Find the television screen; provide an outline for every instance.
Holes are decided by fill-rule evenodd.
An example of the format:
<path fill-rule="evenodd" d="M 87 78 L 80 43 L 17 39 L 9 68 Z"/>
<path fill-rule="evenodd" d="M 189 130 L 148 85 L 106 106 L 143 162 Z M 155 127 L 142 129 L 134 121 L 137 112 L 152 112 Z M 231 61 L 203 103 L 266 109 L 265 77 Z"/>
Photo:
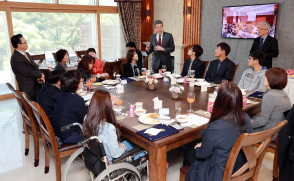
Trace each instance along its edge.
<path fill-rule="evenodd" d="M 249 39 L 258 37 L 258 27 L 260 22 L 266 21 L 272 26 L 268 34 L 273 37 L 275 36 L 276 20 L 277 16 L 278 4 L 266 4 L 262 5 L 257 5 L 229 7 L 223 7 L 223 14 L 222 37 L 225 38 L 240 38 Z"/>

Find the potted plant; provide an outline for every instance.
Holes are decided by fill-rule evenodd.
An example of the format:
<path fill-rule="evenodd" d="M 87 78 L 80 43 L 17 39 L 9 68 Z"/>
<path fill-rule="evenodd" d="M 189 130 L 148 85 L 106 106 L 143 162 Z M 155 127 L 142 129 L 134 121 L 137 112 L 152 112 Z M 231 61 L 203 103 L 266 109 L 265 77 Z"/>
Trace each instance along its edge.
<path fill-rule="evenodd" d="M 158 81 L 155 76 L 151 77 L 153 76 L 147 76 L 145 82 L 151 90 L 154 89 L 154 86 L 157 85 Z"/>
<path fill-rule="evenodd" d="M 172 98 L 177 99 L 179 95 L 180 94 L 184 91 L 184 87 L 178 84 L 175 85 L 171 87 L 170 87 L 169 91 L 172 92 Z"/>

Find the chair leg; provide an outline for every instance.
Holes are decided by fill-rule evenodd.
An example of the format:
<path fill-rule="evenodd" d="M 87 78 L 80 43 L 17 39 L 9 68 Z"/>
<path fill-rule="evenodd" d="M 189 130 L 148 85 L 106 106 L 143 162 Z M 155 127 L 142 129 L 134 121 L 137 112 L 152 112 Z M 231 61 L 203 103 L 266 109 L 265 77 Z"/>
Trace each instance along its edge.
<path fill-rule="evenodd" d="M 29 153 L 29 134 L 27 129 L 25 127 L 25 155 L 26 157 Z"/>
<path fill-rule="evenodd" d="M 59 154 L 57 155 L 54 154 L 55 159 L 55 163 L 56 175 L 56 181 L 61 181 L 61 163 Z"/>
<path fill-rule="evenodd" d="M 185 179 L 185 175 L 184 174 L 180 172 L 180 181 L 184 181 Z"/>
<path fill-rule="evenodd" d="M 45 169 L 44 173 L 47 174 L 49 171 L 50 161 L 49 148 L 48 148 L 46 143 L 47 143 L 43 135 L 42 134 L 43 144 L 44 142 L 45 157 Z"/>
<path fill-rule="evenodd" d="M 34 135 L 34 148 L 35 154 L 34 165 L 36 168 L 39 164 L 39 142 L 38 135 Z"/>
<path fill-rule="evenodd" d="M 279 175 L 278 160 L 278 143 L 277 143 L 275 151 L 273 166 L 273 181 L 278 181 L 279 179 L 278 180 Z"/>

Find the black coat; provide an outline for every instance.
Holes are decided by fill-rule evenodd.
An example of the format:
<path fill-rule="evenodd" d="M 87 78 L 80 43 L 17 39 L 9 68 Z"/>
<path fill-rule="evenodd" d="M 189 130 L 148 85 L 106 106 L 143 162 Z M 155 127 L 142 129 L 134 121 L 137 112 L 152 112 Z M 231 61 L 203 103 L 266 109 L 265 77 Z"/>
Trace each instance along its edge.
<path fill-rule="evenodd" d="M 202 78 L 202 77 L 204 70 L 205 67 L 203 62 L 200 60 L 196 58 L 193 62 L 191 69 L 191 70 L 195 70 L 195 78 Z M 188 74 L 188 70 L 190 65 L 191 59 L 186 59 L 188 60 L 185 60 L 181 75 L 182 76 L 186 76 Z"/>
<path fill-rule="evenodd" d="M 196 159 L 187 172 L 185 179 L 185 181 L 222 181 L 226 165 L 232 148 L 237 140 L 241 134 L 239 128 L 235 126 L 234 121 L 227 121 L 222 119 L 218 119 L 208 125 L 206 129 L 200 132 L 202 139 L 202 143 L 201 147 L 196 148 Z M 236 160 L 233 172 L 237 171 L 240 168 L 246 163 L 246 158 L 243 152 L 240 152 Z M 252 133 L 253 131 L 250 117 L 245 113 L 245 117 L 246 129 L 248 133 Z"/>
<path fill-rule="evenodd" d="M 221 83 L 223 79 L 230 81 L 233 77 L 235 72 L 235 63 L 230 60 L 231 59 L 226 58 L 222 63 L 220 67 L 216 73 L 219 61 L 219 59 L 211 61 L 208 69 L 206 73 L 205 80 L 208 82 L 213 82 L 217 84 Z"/>
<path fill-rule="evenodd" d="M 279 180 L 282 181 L 293 181 L 294 179 L 294 104 L 290 111 L 286 117 L 286 120 L 289 122 L 280 130 L 279 134 L 278 143 L 278 156 L 279 176 Z"/>
<path fill-rule="evenodd" d="M 265 59 L 263 63 L 263 66 L 266 66 L 267 68 L 268 69 L 272 67 L 272 59 L 273 57 L 277 57 L 279 54 L 278 43 L 277 39 L 274 38 L 269 35 L 268 35 L 261 49 L 261 50 L 265 55 Z M 251 50 L 249 51 L 251 52 L 257 50 L 259 50 L 260 41 L 260 37 L 259 37 L 254 40 Z"/>
<path fill-rule="evenodd" d="M 162 65 L 166 65 L 167 68 L 171 68 L 172 67 L 172 63 L 170 53 L 174 52 L 175 51 L 175 47 L 173 38 L 172 34 L 165 32 L 163 32 L 162 37 L 163 35 L 161 46 L 162 47 L 164 48 L 164 51 L 155 51 L 154 48 L 155 47 L 158 45 L 158 42 L 156 37 L 157 33 L 156 33 L 151 36 L 150 37 L 150 51 L 146 53 L 150 53 L 154 52 L 152 58 L 152 69 L 155 70 L 162 68 L 159 66 Z"/>
<path fill-rule="evenodd" d="M 136 52 L 138 56 L 138 61 L 141 62 L 142 66 L 143 64 L 142 54 L 140 50 L 136 49 Z"/>
<path fill-rule="evenodd" d="M 124 65 L 124 76 L 127 77 L 134 77 L 135 75 L 134 76 L 132 66 L 130 62 L 128 62 L 128 63 Z M 142 66 L 141 62 L 137 61 L 137 67 L 138 67 L 140 71 L 140 75 L 142 75 Z"/>
<path fill-rule="evenodd" d="M 30 61 L 22 54 L 16 50 L 14 50 L 14 52 L 11 57 L 11 64 L 12 70 L 15 75 L 18 85 L 19 89 L 21 92 L 25 92 L 33 101 L 36 101 L 37 96 L 41 88 L 41 84 L 37 82 L 37 79 L 42 77 L 42 74 L 38 67 L 38 66 L 31 58 L 29 53 L 26 53 Z"/>
<path fill-rule="evenodd" d="M 47 115 L 50 121 L 51 122 L 53 118 L 54 108 L 56 102 L 58 97 L 61 92 L 61 90 L 57 87 L 53 85 L 50 84 L 50 82 L 47 82 L 42 88 L 37 97 L 37 101 L 39 104 L 43 109 Z"/>
<path fill-rule="evenodd" d="M 59 63 L 57 63 L 54 69 L 54 71 L 61 70 L 65 70 L 65 68 Z"/>

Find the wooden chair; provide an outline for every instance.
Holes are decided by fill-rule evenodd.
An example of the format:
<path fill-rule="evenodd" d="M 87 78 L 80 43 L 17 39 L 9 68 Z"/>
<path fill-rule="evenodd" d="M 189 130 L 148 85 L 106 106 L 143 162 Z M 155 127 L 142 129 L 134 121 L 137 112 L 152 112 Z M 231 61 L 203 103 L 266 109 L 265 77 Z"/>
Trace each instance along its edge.
<path fill-rule="evenodd" d="M 203 78 L 204 78 L 207 67 L 209 63 L 209 61 L 201 61 L 203 62 L 205 67 L 204 70 L 202 77 Z"/>
<path fill-rule="evenodd" d="M 87 54 L 87 51 L 85 50 L 81 51 L 75 51 L 76 54 L 79 59 L 82 59 L 83 56 Z"/>
<path fill-rule="evenodd" d="M 271 141 L 267 149 L 267 152 L 273 153 L 274 155 L 273 170 L 273 181 L 278 181 L 279 175 L 278 160 L 278 136 L 276 140 L 277 141 Z M 258 148 L 260 145 L 260 143 L 256 143 L 256 144 L 253 145 Z"/>
<path fill-rule="evenodd" d="M 121 77 L 125 77 L 124 72 L 124 65 L 128 63 L 127 59 L 123 58 L 117 60 L 121 61 L 120 67 Z"/>
<path fill-rule="evenodd" d="M 226 167 L 223 178 L 223 181 L 243 181 L 248 180 L 257 181 L 258 176 L 263 158 L 266 151 L 272 139 L 275 135 L 287 122 L 287 120 L 284 120 L 277 125 L 273 128 L 261 132 L 255 133 L 250 134 L 246 133 L 241 134 L 234 145 L 232 149 L 226 165 Z M 235 162 L 239 153 L 241 149 L 245 155 L 247 161 L 239 170 L 232 174 Z M 180 169 L 180 181 L 185 180 L 186 173 L 190 167 L 188 164 Z M 253 145 L 257 143 L 261 143 L 255 153 Z"/>
<path fill-rule="evenodd" d="M 54 154 L 55 163 L 56 177 L 56 181 L 61 181 L 61 165 L 60 158 L 71 155 L 72 154 L 79 148 L 77 144 L 65 144 L 60 148 L 58 148 L 58 147 L 54 131 L 52 126 L 46 114 L 39 104 L 35 102 L 29 100 L 27 96 L 23 94 L 24 99 L 26 99 L 26 100 L 32 109 L 37 120 L 39 124 L 42 137 L 45 151 L 45 174 L 49 172 L 50 159 L 49 156 L 50 152 Z"/>
<path fill-rule="evenodd" d="M 111 79 L 115 79 L 114 74 L 116 74 L 117 75 L 119 71 L 120 66 L 122 61 L 118 61 L 116 62 L 105 62 L 103 70 L 103 72 L 105 72 L 109 74 L 109 78 Z"/>
<path fill-rule="evenodd" d="M 52 53 L 55 63 L 57 63 L 56 54 L 57 53 Z"/>
<path fill-rule="evenodd" d="M 34 60 L 38 66 L 40 64 L 44 61 L 43 60 L 47 59 L 45 58 L 45 54 L 41 54 L 37 55 L 31 55 L 32 60 Z M 38 62 L 35 61 L 38 60 Z"/>
<path fill-rule="evenodd" d="M 233 76 L 230 82 L 233 82 L 235 75 L 239 66 L 238 64 L 236 65 L 235 66 L 235 71 Z"/>
<path fill-rule="evenodd" d="M 21 91 L 17 90 L 15 90 L 13 86 L 11 84 L 7 83 L 6 82 L 7 87 L 11 90 L 15 97 L 19 106 L 23 122 L 25 133 L 25 156 L 27 156 L 29 152 L 29 135 L 33 136 L 34 144 L 34 150 L 35 156 L 34 161 L 34 165 L 36 168 L 39 164 L 39 139 L 41 139 L 41 134 L 39 130 L 38 131 L 38 126 L 36 125 L 36 121 L 33 113 L 31 108 L 24 98 L 23 97 Z"/>

